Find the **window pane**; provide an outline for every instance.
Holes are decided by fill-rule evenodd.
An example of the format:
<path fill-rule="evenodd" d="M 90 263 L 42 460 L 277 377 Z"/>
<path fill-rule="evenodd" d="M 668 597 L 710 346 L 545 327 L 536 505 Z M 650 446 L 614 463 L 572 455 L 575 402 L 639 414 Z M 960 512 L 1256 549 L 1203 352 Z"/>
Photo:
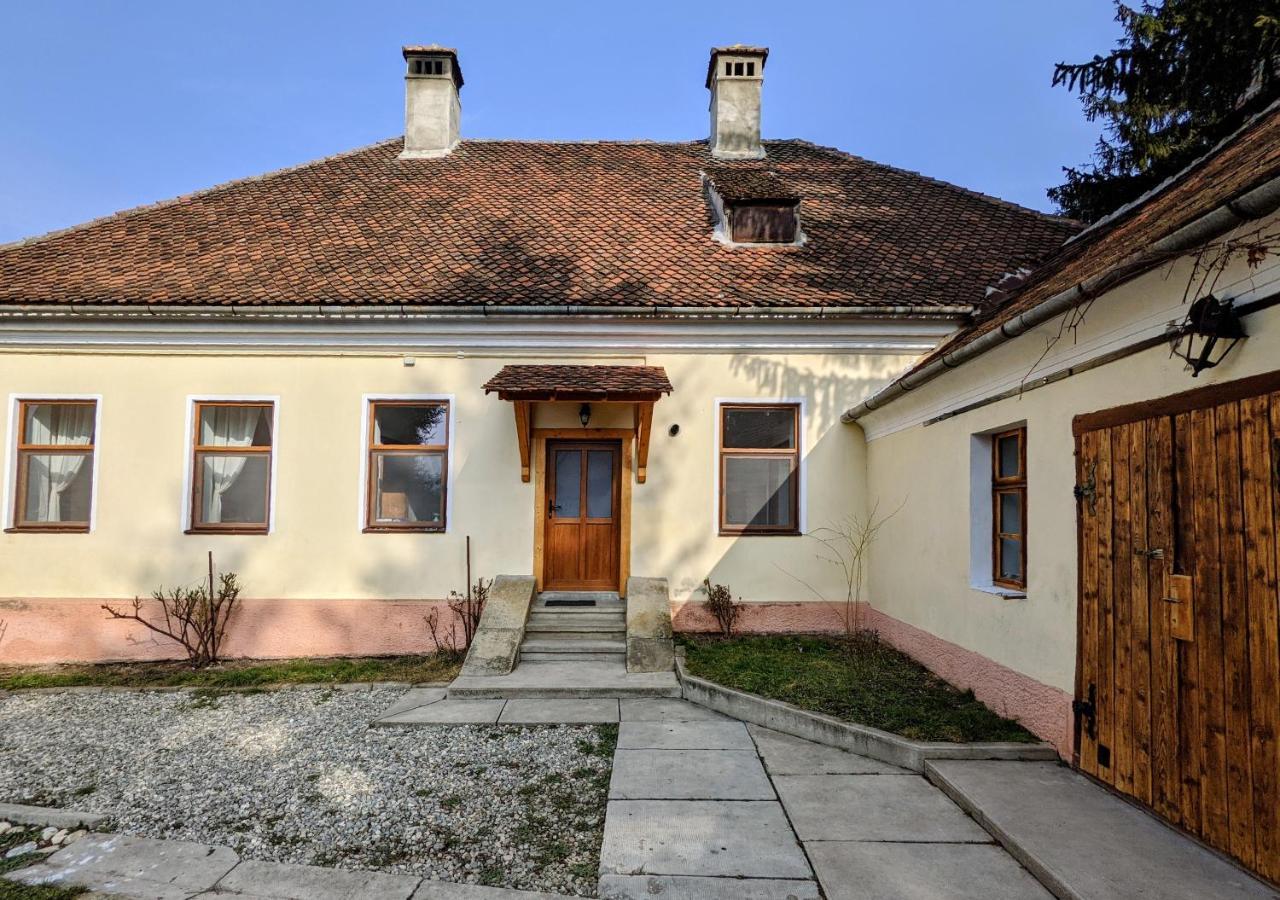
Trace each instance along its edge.
<path fill-rule="evenodd" d="M 271 433 L 272 419 L 270 406 L 241 406 L 201 405 L 200 410 L 200 445 L 207 447 L 242 447 L 246 446 L 267 447 L 272 445 Z"/>
<path fill-rule="evenodd" d="M 25 405 L 24 439 L 26 444 L 43 446 L 88 445 L 93 444 L 95 409 L 94 404 L 49 403 L 33 403 Z"/>
<path fill-rule="evenodd" d="M 1021 534 L 1023 530 L 1022 517 L 1022 495 L 1018 492 L 1005 492 L 999 494 L 999 531 L 1006 534 Z"/>
<path fill-rule="evenodd" d="M 557 518 L 575 518 L 579 516 L 580 506 L 580 498 L 581 450 L 557 450 L 555 454 L 555 492 L 554 503 L 556 507 L 552 512 Z"/>
<path fill-rule="evenodd" d="M 792 449 L 794 445 L 794 424 L 797 411 L 793 408 L 725 408 L 724 413 L 723 446 L 727 448 L 758 449 Z"/>
<path fill-rule="evenodd" d="M 269 458 L 267 454 L 250 454 L 211 453 L 198 455 L 198 476 L 200 480 L 200 503 L 197 525 L 232 524 L 265 525 L 267 521 L 269 475 Z"/>
<path fill-rule="evenodd" d="M 26 481 L 22 507 L 22 523 L 39 524 L 68 523 L 88 523 L 92 490 L 92 456 L 91 452 L 73 453 L 48 454 L 38 453 L 24 453 L 21 458 L 24 471 L 21 476 Z"/>
<path fill-rule="evenodd" d="M 1000 563 L 999 568 L 1000 578 L 1004 580 L 1017 581 L 1022 581 L 1021 542 L 1015 539 L 1001 538 L 1000 543 Z"/>
<path fill-rule="evenodd" d="M 726 525 L 783 528 L 793 528 L 792 512 L 795 483 L 790 458 L 762 457 L 728 457 L 725 462 L 724 511 Z"/>
<path fill-rule="evenodd" d="M 587 517 L 592 518 L 610 518 L 612 514 L 613 486 L 613 468 L 614 454 L 610 451 L 589 451 L 587 455 L 588 459 L 587 488 Z"/>
<path fill-rule="evenodd" d="M 400 445 L 413 446 L 430 445 L 439 446 L 445 444 L 446 430 L 446 406 L 436 404 L 428 404 L 411 406 L 401 405 L 375 404 L 374 443 L 380 445 Z"/>
<path fill-rule="evenodd" d="M 440 452 L 414 454 L 375 453 L 375 480 L 374 516 L 375 524 L 442 524 L 444 520 L 444 491 L 443 486 L 444 454 Z"/>
<path fill-rule="evenodd" d="M 1019 439 L 1017 435 L 1012 435 L 998 439 L 998 475 L 1003 478 L 1010 477 L 1019 477 L 1021 473 L 1021 457 L 1019 449 Z"/>

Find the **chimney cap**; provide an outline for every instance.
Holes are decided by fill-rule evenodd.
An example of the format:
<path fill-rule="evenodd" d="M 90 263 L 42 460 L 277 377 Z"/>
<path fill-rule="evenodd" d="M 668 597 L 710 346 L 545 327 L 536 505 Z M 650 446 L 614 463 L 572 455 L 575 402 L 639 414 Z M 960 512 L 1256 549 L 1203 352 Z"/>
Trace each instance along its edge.
<path fill-rule="evenodd" d="M 765 62 L 769 53 L 769 48 L 742 44 L 736 44 L 727 46 L 711 47 L 706 78 L 706 88 L 711 89 L 714 74 L 716 60 L 719 55 L 728 54 L 747 56 L 755 56 L 760 58 L 762 75 Z"/>
<path fill-rule="evenodd" d="M 415 56 L 447 56 L 451 58 L 453 76 L 459 89 L 463 86 L 463 79 L 461 69 L 458 62 L 456 49 L 437 44 L 412 44 L 402 46 L 402 56 L 406 61 Z"/>

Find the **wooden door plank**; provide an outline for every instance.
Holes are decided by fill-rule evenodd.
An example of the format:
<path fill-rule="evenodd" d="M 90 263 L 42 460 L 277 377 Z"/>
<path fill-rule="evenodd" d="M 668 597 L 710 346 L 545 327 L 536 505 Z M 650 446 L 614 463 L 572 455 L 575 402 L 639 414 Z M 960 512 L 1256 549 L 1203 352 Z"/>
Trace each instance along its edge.
<path fill-rule="evenodd" d="M 1226 708 L 1227 798 L 1231 854 L 1252 869 L 1254 863 L 1255 849 L 1250 751 L 1251 746 L 1248 631 L 1243 522 L 1244 515 L 1241 470 L 1239 404 L 1234 401 L 1215 407 L 1215 416 L 1219 498 L 1218 510 L 1221 563 L 1223 666 Z"/>
<path fill-rule="evenodd" d="M 1178 762 L 1178 714 L 1177 697 L 1178 671 L 1174 646 L 1169 634 L 1160 599 L 1166 560 L 1149 556 L 1145 559 L 1147 592 L 1150 605 L 1152 686 L 1152 806 L 1162 815 L 1176 821 L 1181 807 Z M 1173 461 L 1174 452 L 1172 421 L 1165 416 L 1150 423 L 1147 446 L 1148 549 L 1161 550 L 1167 555 L 1172 549 L 1174 484 Z"/>
<path fill-rule="evenodd" d="M 1147 804 L 1151 804 L 1151 649 L 1149 595 L 1147 584 L 1147 559 L 1142 556 L 1130 556 L 1129 561 L 1130 593 L 1130 652 L 1132 689 L 1131 704 L 1133 796 Z M 1130 475 L 1131 541 L 1134 547 L 1149 548 L 1147 525 L 1147 470 L 1146 463 L 1148 422 L 1135 422 L 1130 428 Z"/>
<path fill-rule="evenodd" d="M 1193 513 L 1196 525 L 1196 569 L 1194 573 L 1196 604 L 1195 646 L 1198 654 L 1203 743 L 1200 788 L 1201 816 L 1200 833 L 1211 845 L 1224 850 L 1231 846 L 1227 802 L 1226 693 L 1222 664 L 1222 614 L 1220 556 L 1218 525 L 1219 494 L 1216 443 L 1215 411 L 1211 408 L 1191 412 L 1191 436 L 1193 452 Z"/>
<path fill-rule="evenodd" d="M 1200 783 L 1204 744 L 1199 687 L 1199 660 L 1197 644 L 1174 641 L 1170 632 L 1168 613 L 1158 591 L 1164 588 L 1152 584 L 1151 607 L 1154 628 L 1157 620 L 1169 645 L 1172 659 L 1176 661 L 1175 695 L 1177 702 L 1177 742 L 1180 788 L 1180 820 L 1185 828 L 1197 834 L 1201 831 L 1201 792 Z M 1194 508 L 1194 450 L 1191 437 L 1191 418 L 1189 412 L 1176 417 L 1174 425 L 1175 455 L 1176 526 L 1172 541 L 1173 557 L 1168 566 L 1170 572 L 1189 575 L 1196 571 L 1197 547 Z"/>
<path fill-rule="evenodd" d="M 1097 509 L 1098 450 L 1099 432 L 1088 432 L 1080 436 L 1080 483 L 1094 482 L 1094 494 L 1081 499 L 1078 514 L 1081 518 L 1080 563 L 1079 644 L 1079 682 L 1077 686 L 1078 699 L 1088 699 L 1090 685 L 1097 686 L 1097 639 L 1098 577 L 1097 547 L 1099 524 Z M 1097 775 L 1096 739 L 1089 736 L 1087 722 L 1077 721 L 1079 750 L 1077 764 L 1081 770 L 1091 775 Z"/>
<path fill-rule="evenodd" d="M 1280 394 L 1241 400 L 1240 419 L 1246 572 L 1247 583 L 1250 673 L 1250 747 L 1255 838 L 1256 868 L 1266 877 L 1280 881 L 1280 739 L 1280 604 L 1280 585 L 1277 574 L 1280 564 L 1280 546 L 1277 542 L 1277 502 L 1280 498 L 1280 445 Z"/>
<path fill-rule="evenodd" d="M 1100 434 L 1098 449 L 1097 507 L 1098 529 L 1097 539 L 1098 553 L 1097 668 L 1097 710 L 1098 778 L 1110 784 L 1115 784 L 1113 749 L 1115 712 L 1114 617 L 1114 584 L 1112 575 L 1114 558 L 1114 466 L 1112 458 L 1112 437 L 1109 430 Z"/>
<path fill-rule="evenodd" d="M 1114 686 L 1113 766 L 1115 787 L 1125 793 L 1132 795 L 1134 791 L 1133 764 L 1131 631 L 1131 598 L 1133 545 L 1131 517 L 1130 424 L 1111 428 L 1113 481 L 1114 561 L 1113 569 L 1114 625 Z"/>

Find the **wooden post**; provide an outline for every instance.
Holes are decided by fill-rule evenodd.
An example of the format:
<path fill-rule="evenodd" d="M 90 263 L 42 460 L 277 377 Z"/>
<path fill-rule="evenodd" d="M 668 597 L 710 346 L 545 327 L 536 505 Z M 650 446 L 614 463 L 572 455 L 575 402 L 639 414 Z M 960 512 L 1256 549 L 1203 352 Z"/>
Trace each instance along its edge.
<path fill-rule="evenodd" d="M 654 401 L 637 403 L 636 414 L 636 479 L 638 483 L 645 483 L 647 475 L 647 462 L 649 450 Z"/>

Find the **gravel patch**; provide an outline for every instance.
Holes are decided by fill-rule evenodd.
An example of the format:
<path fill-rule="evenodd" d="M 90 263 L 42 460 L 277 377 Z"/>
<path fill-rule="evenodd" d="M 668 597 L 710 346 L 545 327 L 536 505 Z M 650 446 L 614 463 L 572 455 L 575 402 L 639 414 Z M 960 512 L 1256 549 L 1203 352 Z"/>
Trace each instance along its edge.
<path fill-rule="evenodd" d="M 12 695 L 0 700 L 0 801 L 72 808 L 111 815 L 110 830 L 152 838 L 188 840 L 232 846 L 246 858 L 421 875 L 435 879 L 589 895 L 595 891 L 611 762 L 610 726 L 456 726 L 369 729 L 369 723 L 404 692 L 398 688 L 352 693 L 319 688 L 254 694 L 130 693 Z"/>

